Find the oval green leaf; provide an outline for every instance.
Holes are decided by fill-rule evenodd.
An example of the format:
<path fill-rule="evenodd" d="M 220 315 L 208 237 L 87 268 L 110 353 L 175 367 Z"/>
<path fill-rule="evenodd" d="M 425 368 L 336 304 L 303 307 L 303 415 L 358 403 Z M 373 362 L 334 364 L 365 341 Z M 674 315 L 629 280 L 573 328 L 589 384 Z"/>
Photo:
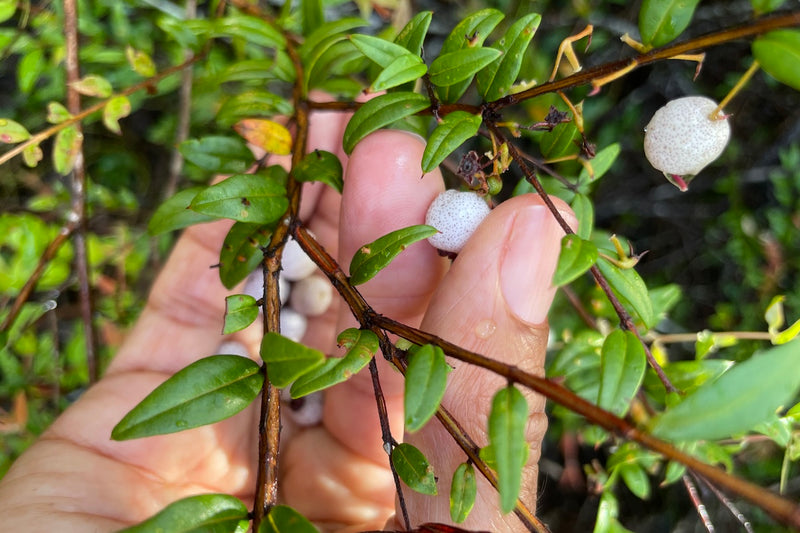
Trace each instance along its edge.
<path fill-rule="evenodd" d="M 155 63 L 148 53 L 140 50 L 137 50 L 130 46 L 126 47 L 126 59 L 133 70 L 138 74 L 146 78 L 154 76 L 156 74 L 157 70 Z"/>
<path fill-rule="evenodd" d="M 263 254 L 262 250 L 268 243 L 274 228 L 274 224 L 252 224 L 237 222 L 231 228 L 225 238 L 220 254 L 220 266 L 219 270 L 220 280 L 226 288 L 232 289 L 257 268 L 263 259 Z"/>
<path fill-rule="evenodd" d="M 590 239 L 592 234 L 594 222 L 594 208 L 591 199 L 585 194 L 577 193 L 570 204 L 579 222 L 576 234 L 583 239 Z"/>
<path fill-rule="evenodd" d="M 267 375 L 270 382 L 277 387 L 282 388 L 286 387 L 305 373 L 309 372 L 321 365 L 325 362 L 325 355 L 321 352 L 293 341 L 275 332 L 268 332 L 262 339 L 260 353 L 267 366 Z"/>
<path fill-rule="evenodd" d="M 308 35 L 321 26 L 325 21 L 325 15 L 322 0 L 301 0 L 300 5 L 301 7 L 303 35 Z"/>
<path fill-rule="evenodd" d="M 409 362 L 406 370 L 404 399 L 405 421 L 406 431 L 414 432 L 422 428 L 436 412 L 444 395 L 447 383 L 447 376 L 452 368 L 447 364 L 444 352 L 437 346 L 427 344 L 411 352 L 409 356 Z"/>
<path fill-rule="evenodd" d="M 357 110 L 346 126 L 343 138 L 343 146 L 346 153 L 350 154 L 357 143 L 369 134 L 396 121 L 414 114 L 429 107 L 431 103 L 427 97 L 413 92 L 396 92 L 382 95 L 368 101 Z"/>
<path fill-rule="evenodd" d="M 168 531 L 172 533 L 229 533 L 235 530 L 240 522 L 248 520 L 248 510 L 244 503 L 231 495 L 223 494 L 203 494 L 185 498 L 172 503 L 150 518 L 139 524 L 123 529 L 118 533 L 149 533 L 161 531 Z"/>
<path fill-rule="evenodd" d="M 44 51 L 40 48 L 35 48 L 23 56 L 18 65 L 17 70 L 17 77 L 19 90 L 25 94 L 31 93 L 35 87 L 37 82 L 47 65 L 44 55 Z M 2 2 L 0 2 L 0 13 L 2 10 Z M 11 3 L 15 6 L 15 1 Z"/>
<path fill-rule="evenodd" d="M 194 211 L 211 216 L 256 224 L 268 224 L 278 219 L 287 210 L 288 202 L 280 171 L 273 171 L 271 166 L 267 171 L 262 171 L 256 174 L 237 174 L 205 189 L 196 195 L 188 207 Z"/>
<path fill-rule="evenodd" d="M 593 175 L 591 177 L 587 168 L 583 167 L 579 175 L 579 182 L 584 182 L 590 179 L 595 182 L 601 178 L 611 167 L 621 151 L 621 145 L 618 143 L 614 143 L 599 151 L 591 161 Z"/>
<path fill-rule="evenodd" d="M 370 92 L 375 92 L 382 91 L 402 85 L 416 80 L 422 77 L 427 71 L 427 67 L 419 56 L 408 54 L 398 58 L 388 65 L 375 79 L 369 89 Z"/>
<path fill-rule="evenodd" d="M 689 24 L 696 6 L 700 0 L 644 0 L 639 13 L 639 29 L 643 44 L 650 48 L 663 46 L 678 37 Z"/>
<path fill-rule="evenodd" d="M 290 115 L 294 111 L 290 102 L 278 95 L 264 90 L 249 90 L 237 93 L 223 102 L 218 111 L 216 117 L 217 124 L 226 128 L 244 119 L 262 117 L 273 118 L 277 115 Z"/>
<path fill-rule="evenodd" d="M 278 505 L 271 508 L 269 513 L 262 522 L 259 528 L 259 533 L 319 533 L 319 531 L 311 522 L 298 512 L 289 506 L 283 505 Z"/>
<path fill-rule="evenodd" d="M 53 101 L 55 102 L 49 102 L 47 106 L 47 121 L 52 124 L 58 124 L 67 120 L 71 118 L 72 116 L 66 108 L 61 103 Z"/>
<path fill-rule="evenodd" d="M 479 71 L 500 57 L 503 53 L 499 50 L 492 48 L 474 47 L 476 48 L 468 48 L 441 55 L 432 61 L 429 71 L 430 82 L 439 87 L 445 87 L 469 80 Z"/>
<path fill-rule="evenodd" d="M 343 189 L 343 171 L 341 163 L 337 156 L 333 153 L 322 150 L 316 150 L 306 155 L 300 163 L 293 168 L 292 175 L 297 181 L 304 182 L 318 181 L 326 184 L 341 193 Z"/>
<path fill-rule="evenodd" d="M 516 80 L 521 68 L 523 57 L 541 21 L 541 16 L 535 12 L 524 16 L 511 25 L 503 36 L 493 47 L 503 52 L 503 55 L 499 61 L 492 63 L 477 74 L 476 81 L 478 90 L 486 101 L 496 100 L 510 93 L 511 87 Z"/>
<path fill-rule="evenodd" d="M 422 170 L 426 173 L 434 169 L 462 144 L 467 140 L 477 134 L 482 122 L 482 116 L 460 111 L 454 111 L 446 116 L 432 132 L 424 151 L 422 159 Z"/>
<path fill-rule="evenodd" d="M 787 29 L 773 31 L 759 37 L 753 42 L 752 47 L 753 54 L 763 70 L 778 81 L 800 91 L 800 30 Z"/>
<path fill-rule="evenodd" d="M 178 192 L 161 204 L 154 213 L 148 224 L 148 232 L 153 235 L 184 228 L 191 225 L 211 221 L 217 218 L 195 212 L 188 208 L 194 198 L 205 187 L 192 187 Z"/>
<path fill-rule="evenodd" d="M 416 14 L 404 27 L 398 34 L 394 42 L 410 51 L 414 55 L 419 56 L 421 52 L 423 43 L 432 19 L 433 11 L 423 11 Z"/>
<path fill-rule="evenodd" d="M 634 495 L 643 500 L 648 499 L 651 491 L 650 480 L 648 475 L 642 466 L 636 463 L 626 463 L 620 465 L 618 469 L 620 475 L 623 481 L 628 488 Z"/>
<path fill-rule="evenodd" d="M 238 294 L 226 296 L 226 307 L 223 330 L 223 335 L 227 335 L 245 328 L 252 324 L 258 316 L 259 310 L 256 299 L 249 295 Z"/>
<path fill-rule="evenodd" d="M 600 368 L 600 385 L 597 402 L 599 406 L 619 416 L 623 416 L 627 413 L 631 400 L 638 390 L 643 380 L 647 364 L 644 349 L 638 339 L 632 332 L 624 331 L 618 329 L 611 332 L 605 340 L 601 351 Z"/>
<path fill-rule="evenodd" d="M 198 139 L 190 139 L 180 144 L 178 148 L 180 152 L 188 161 L 205 170 L 215 173 L 236 173 L 245 171 L 253 161 L 253 155 L 242 140 L 234 137 L 218 136 L 209 136 Z"/>
<path fill-rule="evenodd" d="M 291 386 L 291 398 L 298 398 L 332 386 L 345 381 L 357 373 L 367 365 L 379 348 L 379 341 L 376 335 L 371 331 L 351 328 L 342 332 L 337 338 L 338 345 L 347 348 L 345 356 L 341 358 L 330 358 L 323 364 L 298 378 Z"/>
<path fill-rule="evenodd" d="M 450 517 L 456 523 L 461 523 L 467 518 L 474 505 L 477 492 L 477 486 L 476 477 L 473 465 L 470 463 L 462 463 L 454 472 L 451 485 L 450 500 Z"/>
<path fill-rule="evenodd" d="M 282 49 L 286 47 L 286 40 L 282 33 L 277 29 L 268 21 L 258 17 L 247 15 L 230 15 L 215 19 L 216 26 L 214 36 L 224 36 L 241 38 L 249 43 L 266 47 Z"/>
<path fill-rule="evenodd" d="M 591 242 L 583 239 L 577 235 L 573 234 L 569 234 L 564 236 L 561 241 L 561 249 L 558 260 L 552 283 L 555 286 L 561 286 L 569 283 L 590 269 L 593 264 L 597 261 L 598 255 L 597 247 Z"/>
<path fill-rule="evenodd" d="M 223 420 L 232 416 L 248 406 L 257 397 L 264 379 L 257 363 L 247 358 L 234 355 L 213 355 L 199 360 L 180 370 L 159 386 L 127 414 L 113 429 L 111 436 L 113 440 L 125 440 L 178 432 Z"/>
<path fill-rule="evenodd" d="M 490 446 L 493 452 L 498 478 L 498 487 L 500 498 L 500 507 L 503 513 L 508 513 L 515 507 L 520 488 L 522 471 L 522 465 L 528 453 L 528 445 L 524 435 L 528 419 L 528 404 L 521 392 L 511 384 L 496 393 L 493 399 L 488 421 L 488 430 Z"/>
<path fill-rule="evenodd" d="M 394 258 L 411 244 L 436 234 L 438 230 L 430 226 L 424 225 L 416 225 L 396 230 L 379 238 L 375 241 L 361 247 L 354 255 L 350 264 L 350 278 L 351 284 L 356 285 L 362 284 L 370 280 L 384 268 L 389 265 Z"/>
<path fill-rule="evenodd" d="M 131 104 L 129 100 L 126 96 L 118 96 L 110 100 L 103 109 L 103 113 L 102 120 L 105 127 L 110 131 L 120 136 L 122 132 L 119 123 L 120 119 L 128 116 L 131 111 Z"/>
<path fill-rule="evenodd" d="M 647 288 L 643 280 L 633 268 L 621 269 L 603 257 L 596 263 L 599 269 L 617 295 L 623 298 L 642 321 L 646 327 L 650 328 L 655 325 L 655 316 Z"/>
<path fill-rule="evenodd" d="M 113 92 L 111 85 L 105 78 L 97 75 L 88 75 L 77 81 L 70 84 L 70 87 L 79 93 L 85 96 L 104 98 L 108 98 Z"/>
<path fill-rule="evenodd" d="M 311 64 L 312 56 L 316 55 L 317 57 L 325 50 L 320 50 L 320 47 L 326 48 L 333 44 L 330 40 L 331 38 L 344 39 L 347 31 L 368 25 L 367 21 L 356 17 L 346 17 L 325 23 L 319 27 L 306 37 L 303 43 L 298 50 L 304 65 L 308 68 Z"/>
<path fill-rule="evenodd" d="M 706 383 L 683 399 L 680 403 L 668 410 L 656 420 L 652 430 L 653 436 L 672 441 L 709 440 L 723 438 L 749 431 L 758 424 L 770 419 L 778 408 L 789 403 L 800 388 L 800 374 L 797 370 L 800 363 L 800 341 L 796 340 L 754 355 L 746 361 L 736 365 L 714 381 Z"/>
<path fill-rule="evenodd" d="M 54 144 L 52 156 L 55 170 L 61 175 L 66 175 L 72 171 L 78 155 L 82 148 L 83 135 L 78 129 L 76 125 L 71 125 L 60 131 L 56 136 Z"/>
<path fill-rule="evenodd" d="M 4 22 L 8 20 L 13 16 L 16 11 L 17 7 L 17 0 L 0 0 L 0 23 Z"/>
<path fill-rule="evenodd" d="M 383 68 L 387 68 L 397 59 L 401 57 L 419 57 L 410 52 L 402 46 L 375 36 L 359 34 L 354 34 L 349 37 L 352 43 L 368 58 Z"/>
<path fill-rule="evenodd" d="M 578 134 L 578 130 L 574 122 L 569 122 L 561 123 L 554 127 L 552 131 L 544 133 L 540 139 L 540 149 L 543 156 L 548 159 L 556 159 L 568 153 L 576 153 L 579 149 L 573 141 Z"/>
<path fill-rule="evenodd" d="M 408 487 L 417 492 L 428 495 L 437 495 L 436 479 L 432 468 L 422 452 L 411 444 L 405 443 L 401 443 L 392 450 L 391 455 L 391 461 L 394 468 L 400 478 Z"/>
<path fill-rule="evenodd" d="M 26 128 L 19 123 L 10 119 L 0 119 L 0 142 L 9 144 L 21 142 L 29 139 L 31 135 Z"/>

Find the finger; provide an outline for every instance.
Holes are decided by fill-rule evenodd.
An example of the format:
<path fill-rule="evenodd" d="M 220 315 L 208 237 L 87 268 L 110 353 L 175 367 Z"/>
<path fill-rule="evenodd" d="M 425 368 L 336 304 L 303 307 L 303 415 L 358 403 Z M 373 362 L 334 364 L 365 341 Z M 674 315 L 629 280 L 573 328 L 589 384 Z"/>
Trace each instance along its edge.
<path fill-rule="evenodd" d="M 490 213 L 456 259 L 433 298 L 421 325 L 423 329 L 465 348 L 505 362 L 537 375 L 542 375 L 548 331 L 546 316 L 555 292 L 551 282 L 564 233 L 538 195 L 525 195 L 506 201 Z M 438 497 L 426 497 L 415 494 L 406 494 L 409 511 L 415 522 L 449 522 L 449 495 L 452 472 L 467 458 L 438 422 L 433 421 L 417 433 L 406 435 L 406 441 L 420 448 L 427 457 L 438 476 Z M 442 404 L 451 412 L 470 436 L 481 446 L 487 445 L 486 427 L 492 396 L 507 383 L 505 379 L 476 367 L 450 360 L 453 367 Z M 544 413 L 544 398 L 524 389 L 530 411 L 526 437 L 531 446 L 531 452 L 523 473 L 522 499 L 532 510 L 535 506 L 537 466 L 541 442 L 547 423 Z M 500 516 L 497 492 L 480 477 L 478 497 L 469 518 L 461 527 L 502 531 L 523 530 L 515 515 Z M 568 208 L 559 201 L 558 206 L 568 221 L 575 220 Z"/>

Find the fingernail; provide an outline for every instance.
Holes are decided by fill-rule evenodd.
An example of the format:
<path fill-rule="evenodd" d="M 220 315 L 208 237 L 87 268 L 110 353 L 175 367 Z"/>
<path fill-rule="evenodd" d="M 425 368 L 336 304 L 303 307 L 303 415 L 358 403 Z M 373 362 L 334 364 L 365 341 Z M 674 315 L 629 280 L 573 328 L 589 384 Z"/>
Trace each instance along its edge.
<path fill-rule="evenodd" d="M 502 294 L 509 308 L 521 321 L 532 324 L 539 324 L 545 321 L 556 290 L 552 283 L 552 279 L 560 250 L 560 242 L 564 234 L 563 230 L 546 207 L 537 205 L 524 208 L 517 213 L 513 221 L 507 241 L 506 254 L 501 258 L 500 283 Z"/>

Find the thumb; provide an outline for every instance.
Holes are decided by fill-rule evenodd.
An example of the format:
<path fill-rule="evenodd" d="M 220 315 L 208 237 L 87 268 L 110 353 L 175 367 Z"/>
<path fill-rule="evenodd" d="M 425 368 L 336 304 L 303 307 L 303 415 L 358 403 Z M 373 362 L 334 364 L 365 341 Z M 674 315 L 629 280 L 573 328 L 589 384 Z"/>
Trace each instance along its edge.
<path fill-rule="evenodd" d="M 530 194 L 513 198 L 503 203 L 490 213 L 470 239 L 451 267 L 433 298 L 421 325 L 422 329 L 463 347 L 539 375 L 543 372 L 548 331 L 546 316 L 555 293 L 551 282 L 564 233 L 539 196 Z M 438 496 L 430 497 L 408 493 L 406 502 L 414 522 L 449 522 L 449 496 L 452 473 L 467 457 L 438 422 L 433 421 L 417 433 L 407 434 L 405 440 L 416 446 L 426 455 L 438 477 Z M 442 404 L 461 424 L 464 430 L 482 447 L 488 444 L 486 428 L 492 396 L 507 383 L 505 379 L 483 369 L 450 359 L 449 363 L 454 366 Z M 534 510 L 540 446 L 547 424 L 544 408 L 545 398 L 523 389 L 529 408 L 529 420 L 526 437 L 531 446 L 531 452 L 524 468 L 520 496 L 529 509 Z M 460 527 L 497 531 L 523 530 L 522 523 L 512 514 L 501 516 L 498 495 L 487 481 L 479 476 L 477 500 L 470 516 Z M 567 206 L 556 199 L 558 209 L 574 227 L 576 220 Z"/>

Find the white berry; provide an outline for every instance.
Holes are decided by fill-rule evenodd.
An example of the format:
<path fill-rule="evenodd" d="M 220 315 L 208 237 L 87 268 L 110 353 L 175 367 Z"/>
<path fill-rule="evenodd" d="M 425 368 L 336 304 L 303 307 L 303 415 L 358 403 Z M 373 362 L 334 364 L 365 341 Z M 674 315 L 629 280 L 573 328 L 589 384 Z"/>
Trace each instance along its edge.
<path fill-rule="evenodd" d="M 297 281 L 305 278 L 311 275 L 316 269 L 316 265 L 301 248 L 299 244 L 293 238 L 289 238 L 285 245 L 282 256 L 282 272 L 288 281 Z"/>
<path fill-rule="evenodd" d="M 242 293 L 249 295 L 257 299 L 257 300 L 263 298 L 263 273 L 261 269 L 258 269 L 250 274 L 246 280 Z M 288 299 L 291 290 L 289 282 L 285 278 L 282 272 L 279 278 L 279 289 L 280 301 L 282 305 L 286 303 Z"/>
<path fill-rule="evenodd" d="M 426 215 L 425 224 L 432 226 L 440 232 L 428 238 L 429 243 L 440 250 L 457 253 L 460 251 L 481 222 L 490 213 L 490 208 L 480 196 L 473 192 L 461 192 L 453 190 L 448 190 L 438 195 L 431 204 Z"/>
<path fill-rule="evenodd" d="M 290 297 L 290 304 L 293 309 L 302 314 L 308 317 L 317 316 L 322 314 L 327 310 L 331 303 L 333 298 L 333 288 L 327 280 L 319 276 L 314 275 L 301 280 L 293 285 Z"/>
<path fill-rule="evenodd" d="M 285 337 L 300 343 L 307 329 L 307 318 L 293 309 L 288 307 L 282 307 L 280 314 L 280 324 L 281 334 Z"/>
<path fill-rule="evenodd" d="M 706 97 L 693 96 L 673 100 L 657 111 L 645 129 L 644 148 L 646 157 L 655 168 L 664 172 L 667 177 L 681 189 L 686 190 L 688 180 L 712 162 L 722 153 L 730 138 L 730 126 L 724 114 L 715 120 L 710 117 L 719 104 Z"/>

